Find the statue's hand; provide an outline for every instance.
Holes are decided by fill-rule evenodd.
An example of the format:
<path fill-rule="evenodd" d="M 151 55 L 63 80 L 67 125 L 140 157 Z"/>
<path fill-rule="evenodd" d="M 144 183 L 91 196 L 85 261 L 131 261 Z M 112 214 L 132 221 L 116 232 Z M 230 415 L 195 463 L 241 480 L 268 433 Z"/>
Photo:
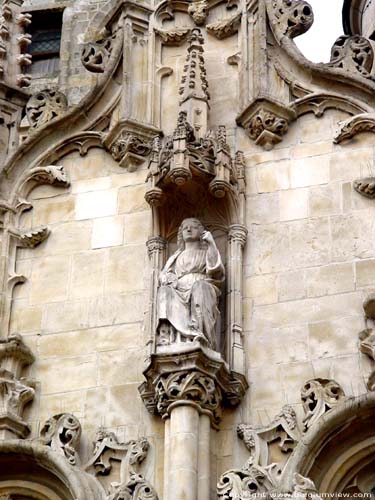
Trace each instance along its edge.
<path fill-rule="evenodd" d="M 212 232 L 206 231 L 205 230 L 202 234 L 201 239 L 210 245 L 215 245 L 215 241 L 211 233 Z"/>
<path fill-rule="evenodd" d="M 174 287 L 176 287 L 177 280 L 177 276 L 174 273 L 170 272 L 162 272 L 159 279 L 161 285 L 170 285 Z"/>

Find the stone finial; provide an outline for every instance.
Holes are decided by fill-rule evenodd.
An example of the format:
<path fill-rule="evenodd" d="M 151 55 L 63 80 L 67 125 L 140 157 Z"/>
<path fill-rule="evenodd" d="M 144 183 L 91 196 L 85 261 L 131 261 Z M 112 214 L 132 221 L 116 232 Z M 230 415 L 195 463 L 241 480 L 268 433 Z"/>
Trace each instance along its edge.
<path fill-rule="evenodd" d="M 62 413 L 49 418 L 43 427 L 40 434 L 42 443 L 50 447 L 55 451 L 64 456 L 70 464 L 75 465 L 78 463 L 77 449 L 79 444 L 81 433 L 81 426 L 78 420 L 74 415 L 66 413 Z"/>
<path fill-rule="evenodd" d="M 352 73 L 361 75 L 367 78 L 372 78 L 371 71 L 374 58 L 374 53 L 370 41 L 363 37 L 358 35 L 350 36 L 345 35 L 338 37 L 331 49 L 331 57 L 329 66 L 340 68 Z"/>
<path fill-rule="evenodd" d="M 318 378 L 307 381 L 301 390 L 301 397 L 305 414 L 303 421 L 304 425 L 304 430 L 306 431 L 326 412 L 334 407 L 345 398 L 345 393 L 339 384 L 333 380 Z"/>
<path fill-rule="evenodd" d="M 45 124 L 55 118 L 62 116 L 66 112 L 68 105 L 66 97 L 62 92 L 54 89 L 44 89 L 31 96 L 26 106 L 26 114 L 32 128 L 37 128 Z"/>

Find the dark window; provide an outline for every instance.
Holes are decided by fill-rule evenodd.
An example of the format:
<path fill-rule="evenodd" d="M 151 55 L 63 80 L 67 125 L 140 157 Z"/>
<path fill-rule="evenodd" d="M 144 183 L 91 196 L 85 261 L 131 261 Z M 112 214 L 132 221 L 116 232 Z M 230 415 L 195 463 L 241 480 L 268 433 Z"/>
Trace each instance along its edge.
<path fill-rule="evenodd" d="M 32 20 L 28 31 L 32 37 L 32 43 L 28 46 L 28 51 L 32 56 L 32 64 L 29 72 L 36 76 L 47 76 L 56 74 L 59 69 L 59 58 L 61 37 L 62 17 L 62 11 L 50 10 L 36 11 L 31 12 L 32 16 Z"/>

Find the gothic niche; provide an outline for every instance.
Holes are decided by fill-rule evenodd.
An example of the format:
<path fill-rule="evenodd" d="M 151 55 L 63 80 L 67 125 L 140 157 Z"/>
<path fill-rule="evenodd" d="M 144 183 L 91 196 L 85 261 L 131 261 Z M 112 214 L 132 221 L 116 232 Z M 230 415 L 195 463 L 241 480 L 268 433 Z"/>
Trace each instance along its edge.
<path fill-rule="evenodd" d="M 203 38 L 199 29 L 194 27 L 189 36 L 186 62 L 182 78 L 177 126 L 171 136 L 157 137 L 153 141 L 148 168 L 146 199 L 152 209 L 153 233 L 147 243 L 151 263 L 150 306 L 148 326 L 151 363 L 158 363 L 157 375 L 174 373 L 185 368 L 162 367 L 164 356 L 174 354 L 177 363 L 179 354 L 196 352 L 197 356 L 193 362 L 191 353 L 187 368 L 196 369 L 199 351 L 218 361 L 211 376 L 218 379 L 218 371 L 230 381 L 228 367 L 238 374 L 243 374 L 242 320 L 242 254 L 247 232 L 244 225 L 245 197 L 245 160 L 241 151 L 233 152 L 227 141 L 226 126 L 219 125 L 208 129 L 209 91 L 204 60 Z M 150 380 L 140 389 L 147 408 L 160 414 L 161 407 L 155 399 L 159 383 L 154 370 L 148 378 L 146 369 L 146 377 Z M 242 375 L 232 385 L 226 397 L 237 403 L 246 389 L 246 381 Z"/>

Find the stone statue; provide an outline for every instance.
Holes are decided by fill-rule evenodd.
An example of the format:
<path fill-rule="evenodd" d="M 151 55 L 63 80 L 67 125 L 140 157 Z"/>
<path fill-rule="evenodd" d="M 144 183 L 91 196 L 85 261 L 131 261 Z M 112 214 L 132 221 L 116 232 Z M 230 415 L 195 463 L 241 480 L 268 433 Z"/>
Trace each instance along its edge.
<path fill-rule="evenodd" d="M 205 230 L 201 222 L 194 218 L 188 218 L 181 223 L 177 236 L 178 249 L 168 260 L 160 276 L 160 284 L 157 297 L 157 345 L 166 345 L 177 342 L 198 341 L 214 349 L 216 348 L 216 327 L 219 311 L 217 306 L 220 293 L 219 286 L 224 280 L 224 267 L 213 237 L 211 233 Z"/>

